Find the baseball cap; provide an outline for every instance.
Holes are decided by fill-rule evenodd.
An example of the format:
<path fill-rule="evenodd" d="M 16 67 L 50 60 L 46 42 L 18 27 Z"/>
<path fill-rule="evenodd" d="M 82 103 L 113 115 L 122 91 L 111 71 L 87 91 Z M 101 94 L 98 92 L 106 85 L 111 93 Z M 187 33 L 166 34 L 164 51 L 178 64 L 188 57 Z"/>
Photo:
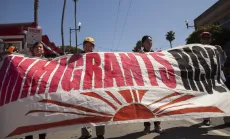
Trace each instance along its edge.
<path fill-rule="evenodd" d="M 85 38 L 83 43 L 88 42 L 93 43 L 91 44 L 95 45 L 94 39 L 91 37 L 87 37 Z"/>
<path fill-rule="evenodd" d="M 142 43 L 147 40 L 151 40 L 152 42 L 152 37 L 147 35 L 146 35 L 142 37 Z"/>
<path fill-rule="evenodd" d="M 200 35 L 201 38 L 210 38 L 212 34 L 208 32 L 202 32 Z"/>

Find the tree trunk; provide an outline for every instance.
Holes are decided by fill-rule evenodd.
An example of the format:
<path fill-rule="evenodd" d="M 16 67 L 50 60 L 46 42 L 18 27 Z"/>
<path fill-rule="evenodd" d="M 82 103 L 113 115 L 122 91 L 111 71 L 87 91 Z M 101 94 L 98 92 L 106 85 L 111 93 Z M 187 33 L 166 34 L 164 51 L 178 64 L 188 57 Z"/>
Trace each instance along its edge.
<path fill-rule="evenodd" d="M 64 19 L 66 4 L 66 0 L 64 0 L 63 8 L 62 13 L 62 18 L 61 25 L 61 29 L 62 43 L 62 49 L 65 54 L 64 41 Z"/>
<path fill-rule="evenodd" d="M 34 21 L 36 24 L 37 26 L 38 24 L 38 10 L 39 0 L 34 0 Z"/>
<path fill-rule="evenodd" d="M 170 46 L 172 49 L 172 42 L 170 40 Z"/>

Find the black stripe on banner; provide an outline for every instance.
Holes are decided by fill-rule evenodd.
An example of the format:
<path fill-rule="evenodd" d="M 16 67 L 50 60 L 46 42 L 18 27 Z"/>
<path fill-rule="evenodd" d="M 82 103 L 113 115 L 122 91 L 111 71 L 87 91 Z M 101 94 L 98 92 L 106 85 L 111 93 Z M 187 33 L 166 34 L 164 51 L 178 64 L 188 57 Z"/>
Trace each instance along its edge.
<path fill-rule="evenodd" d="M 192 47 L 186 47 L 182 49 L 176 49 L 167 51 L 175 58 L 175 59 L 178 63 L 178 68 L 180 69 L 182 82 L 186 90 L 190 90 L 203 92 L 207 92 L 208 94 L 212 94 L 214 90 L 220 92 L 225 92 L 227 91 L 225 87 L 221 83 L 220 74 L 221 76 L 220 54 L 219 49 L 214 49 L 206 47 L 194 46 Z M 202 67 L 205 71 L 201 71 L 200 67 Z M 218 87 L 217 85 L 218 82 Z"/>
<path fill-rule="evenodd" d="M 178 66 L 180 70 L 181 74 L 181 78 L 184 86 L 186 90 L 191 90 L 191 89 L 188 79 L 188 75 L 186 67 L 187 63 L 186 64 L 185 58 L 184 60 L 180 54 L 182 53 L 181 50 L 176 49 L 174 50 L 167 51 L 171 54 L 172 54 L 172 55 L 178 63 Z"/>
<path fill-rule="evenodd" d="M 194 68 L 194 79 L 196 83 L 199 90 L 199 91 L 204 92 L 204 90 L 202 84 L 200 83 L 200 79 L 201 73 L 197 57 L 196 57 L 192 51 L 189 47 L 187 47 L 183 49 L 191 58 Z"/>
<path fill-rule="evenodd" d="M 203 67 L 205 74 L 201 74 L 201 81 L 204 87 L 209 94 L 212 94 L 213 93 L 211 80 L 210 77 L 210 70 L 211 70 L 206 60 L 207 58 L 208 60 L 208 55 L 205 50 L 205 49 L 202 48 L 198 46 L 194 46 L 193 48 L 192 46 L 193 53 L 196 55 L 201 66 Z"/>

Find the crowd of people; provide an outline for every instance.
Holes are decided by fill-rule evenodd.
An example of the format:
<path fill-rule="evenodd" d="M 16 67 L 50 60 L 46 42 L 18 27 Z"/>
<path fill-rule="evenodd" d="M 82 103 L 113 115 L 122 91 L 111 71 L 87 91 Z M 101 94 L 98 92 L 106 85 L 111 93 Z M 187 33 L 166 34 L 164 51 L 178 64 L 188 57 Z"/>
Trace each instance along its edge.
<path fill-rule="evenodd" d="M 35 57 L 45 58 L 44 49 L 44 44 L 41 42 L 36 42 L 33 46 L 31 50 L 31 55 Z M 155 52 L 151 49 L 152 47 L 152 37 L 147 35 L 142 37 L 142 48 L 138 51 L 144 53 L 149 52 Z M 93 52 L 93 51 L 95 47 L 95 42 L 93 38 L 89 37 L 88 37 L 84 39 L 83 44 L 83 52 L 81 53 L 88 53 Z M 200 34 L 200 43 L 206 45 L 212 44 L 211 43 L 212 38 L 212 34 L 208 32 L 204 32 Z M 85 127 L 81 129 L 81 137 L 78 139 L 86 139 L 91 138 L 92 134 L 92 129 L 89 127 Z M 97 126 L 95 127 L 96 131 L 97 139 L 104 139 L 105 130 L 105 126 L 101 125 L 103 126 Z M 151 131 L 151 123 L 149 122 L 144 122 L 144 128 L 143 133 L 145 134 L 149 134 Z M 160 133 L 163 131 L 161 127 L 161 123 L 160 121 L 156 121 L 155 123 L 154 121 L 154 131 L 158 133 Z M 230 89 L 230 76 L 229 71 L 224 71 L 224 72 L 226 76 L 225 77 L 226 84 Z M 206 118 L 203 120 L 203 124 L 207 126 L 210 126 L 211 123 L 210 118 Z M 228 117 L 225 117 L 224 119 L 226 124 L 230 126 L 230 121 Z M 46 138 L 46 134 L 45 133 L 43 134 L 39 134 L 39 139 L 44 139 Z M 33 139 L 33 137 L 31 134 L 30 136 L 26 136 L 25 139 Z M 7 52 L 0 54 L 3 55 L 9 53 L 9 51 Z M 222 60 L 222 65 L 224 64 L 224 60 Z M 224 53 L 223 56 L 224 57 L 225 57 Z"/>

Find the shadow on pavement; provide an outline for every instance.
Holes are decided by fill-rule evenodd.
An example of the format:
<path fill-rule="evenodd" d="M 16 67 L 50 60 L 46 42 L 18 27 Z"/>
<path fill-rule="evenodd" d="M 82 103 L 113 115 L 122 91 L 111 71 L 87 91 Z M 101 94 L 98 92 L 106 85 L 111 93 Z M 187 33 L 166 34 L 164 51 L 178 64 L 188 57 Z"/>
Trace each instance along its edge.
<path fill-rule="evenodd" d="M 156 139 L 230 139 L 230 137 L 215 135 L 206 135 L 210 129 L 208 128 L 200 128 L 201 126 L 200 124 L 196 124 L 189 127 L 178 127 L 166 129 L 162 134 L 155 137 L 153 138 Z"/>
<path fill-rule="evenodd" d="M 219 125 L 209 128 L 209 130 L 215 130 L 222 129 L 229 128 L 229 126 L 224 124 L 220 125 Z"/>
<path fill-rule="evenodd" d="M 196 124 L 189 127 L 177 127 L 165 129 L 163 133 L 160 134 L 153 138 L 154 139 L 230 139 L 230 137 L 221 136 L 217 135 L 206 135 L 208 132 L 209 131 L 213 129 L 214 128 L 200 128 L 201 126 L 200 124 Z M 143 132 L 137 132 L 135 133 L 127 134 L 127 135 L 119 137 L 109 138 L 107 139 L 136 139 L 143 136 Z M 221 129 L 217 127 L 216 127 L 216 129 Z"/>
<path fill-rule="evenodd" d="M 134 133 L 128 134 L 127 135 L 119 137 L 107 138 L 110 139 L 135 139 L 140 137 L 143 136 L 143 132 L 138 132 Z"/>

